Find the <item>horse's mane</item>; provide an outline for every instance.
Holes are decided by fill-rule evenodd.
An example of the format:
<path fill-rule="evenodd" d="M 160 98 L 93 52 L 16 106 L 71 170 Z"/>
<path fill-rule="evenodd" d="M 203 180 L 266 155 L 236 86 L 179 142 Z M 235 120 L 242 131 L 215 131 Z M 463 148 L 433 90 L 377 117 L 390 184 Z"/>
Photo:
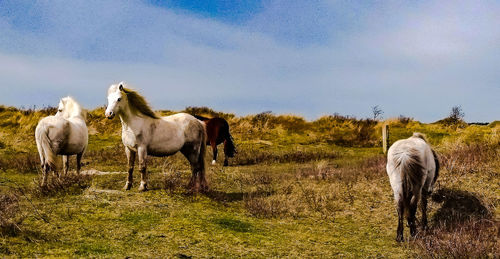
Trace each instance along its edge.
<path fill-rule="evenodd" d="M 82 116 L 85 120 L 86 116 L 86 112 L 81 106 L 73 97 L 69 96 L 62 98 L 61 100 L 64 104 L 65 109 L 64 113 L 68 114 L 69 118 L 70 117 Z"/>
<path fill-rule="evenodd" d="M 129 105 L 132 110 L 135 111 L 139 112 L 149 117 L 156 119 L 160 118 L 159 117 L 151 108 L 143 96 L 140 95 L 137 91 L 127 88 L 123 87 L 123 92 L 126 94 Z"/>
<path fill-rule="evenodd" d="M 419 138 L 425 141 L 426 142 L 428 142 L 425 135 L 421 133 L 417 132 L 414 132 L 412 136 L 413 137 Z"/>

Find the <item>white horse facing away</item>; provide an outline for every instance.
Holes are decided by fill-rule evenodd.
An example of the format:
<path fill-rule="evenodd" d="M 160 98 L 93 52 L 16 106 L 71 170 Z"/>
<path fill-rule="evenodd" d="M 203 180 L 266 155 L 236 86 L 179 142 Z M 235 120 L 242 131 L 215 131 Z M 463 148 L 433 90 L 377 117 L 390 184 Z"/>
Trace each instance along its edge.
<path fill-rule="evenodd" d="M 128 88 L 122 83 L 110 85 L 107 96 L 108 102 L 105 114 L 108 119 L 112 119 L 117 114 L 122 122 L 122 141 L 125 147 L 125 151 L 128 161 L 128 177 L 124 189 L 128 190 L 132 187 L 134 163 L 137 153 L 141 176 L 140 191 L 147 191 L 147 176 L 146 165 L 148 155 L 161 157 L 173 155 L 179 151 L 187 158 L 190 163 L 192 171 L 192 177 L 189 185 L 193 191 L 205 191 L 209 189 L 205 177 L 206 132 L 203 123 L 191 115 L 184 113 L 177 114 L 160 118 L 155 114 L 142 96 L 135 91 Z"/>
<path fill-rule="evenodd" d="M 46 117 L 40 120 L 35 131 L 35 137 L 43 171 L 42 186 L 46 184 L 48 174 L 50 170 L 57 174 L 56 161 L 57 155 L 63 155 L 63 168 L 65 175 L 68 171 L 69 167 L 69 155 L 76 155 L 77 159 L 77 173 L 79 173 L 81 168 L 81 160 L 88 144 L 88 130 L 85 122 L 86 116 L 86 112 L 73 98 L 68 96 L 61 99 L 58 106 L 58 111 L 55 115 Z"/>
<path fill-rule="evenodd" d="M 427 199 L 433 189 L 438 176 L 439 168 L 439 162 L 436 153 L 431 148 L 423 135 L 419 133 L 414 133 L 412 137 L 396 141 L 390 148 L 388 152 L 386 169 L 389 177 L 395 200 L 398 214 L 398 224 L 396 241 L 400 242 L 404 240 L 403 235 L 403 219 L 406 214 L 411 236 L 414 237 L 416 233 L 415 217 L 418 201 L 421 201 L 422 222 L 423 228 L 427 228 Z"/>

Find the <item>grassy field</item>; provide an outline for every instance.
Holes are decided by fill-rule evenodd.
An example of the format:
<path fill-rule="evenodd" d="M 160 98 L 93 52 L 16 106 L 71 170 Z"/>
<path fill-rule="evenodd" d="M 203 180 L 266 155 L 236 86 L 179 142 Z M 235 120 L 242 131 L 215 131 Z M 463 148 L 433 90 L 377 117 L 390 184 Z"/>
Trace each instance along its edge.
<path fill-rule="evenodd" d="M 128 257 L 176 257 L 181 258 L 230 257 L 385 257 L 390 258 L 413 257 L 500 257 L 500 149 L 500 124 L 496 122 L 488 125 L 468 125 L 462 122 L 425 124 L 406 118 L 393 119 L 383 122 L 339 116 L 326 116 L 311 122 L 292 115 L 275 115 L 268 113 L 239 117 L 206 109 L 187 108 L 188 112 L 225 117 L 229 122 L 239 152 L 228 167 L 221 167 L 222 153 L 218 165 L 208 167 L 209 193 L 191 195 L 186 188 L 190 175 L 188 163 L 179 153 L 169 158 L 152 158 L 149 165 L 151 191 L 137 192 L 139 173 L 135 173 L 135 185 L 131 191 L 124 191 L 126 161 L 121 142 L 119 120 L 105 120 L 102 108 L 88 112 L 89 148 L 83 160 L 88 174 L 78 176 L 73 173 L 60 179 L 53 179 L 47 188 L 39 188 L 39 163 L 33 133 L 39 119 L 54 111 L 50 108 L 39 111 L 0 107 L 0 257 Z M 417 239 L 399 244 L 395 242 L 397 216 L 385 167 L 385 157 L 381 151 L 381 125 L 389 122 L 391 132 L 390 141 L 408 137 L 415 131 L 425 133 L 440 155 L 443 168 L 429 207 L 430 229 L 426 232 L 420 232 Z M 172 111 L 158 111 L 165 115 Z"/>

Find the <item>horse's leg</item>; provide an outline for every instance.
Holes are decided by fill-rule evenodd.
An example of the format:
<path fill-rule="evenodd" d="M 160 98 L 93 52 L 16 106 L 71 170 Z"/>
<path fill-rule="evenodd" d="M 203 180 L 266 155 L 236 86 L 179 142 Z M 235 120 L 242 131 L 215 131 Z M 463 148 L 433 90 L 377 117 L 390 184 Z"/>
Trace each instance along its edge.
<path fill-rule="evenodd" d="M 81 162 L 83 154 L 84 153 L 79 153 L 78 155 L 77 153 L 76 160 L 77 174 L 80 174 L 82 164 Z"/>
<path fill-rule="evenodd" d="M 196 164 L 197 158 L 197 157 L 193 147 L 189 145 L 188 146 L 184 146 L 181 150 L 181 152 L 186 158 L 189 162 L 191 167 L 192 172 L 192 176 L 188 185 L 188 188 L 195 192 L 199 191 L 198 172 Z"/>
<path fill-rule="evenodd" d="M 427 212 L 427 204 L 428 192 L 425 190 L 423 190 L 421 200 L 421 204 L 422 222 L 422 227 L 425 231 L 428 227 Z"/>
<path fill-rule="evenodd" d="M 130 190 L 131 186 L 132 188 L 133 179 L 134 161 L 135 163 L 136 152 L 131 150 L 126 147 L 125 150 L 128 162 L 128 175 L 126 183 L 124 187 L 125 190 Z"/>
<path fill-rule="evenodd" d="M 69 168 L 69 157 L 68 155 L 64 155 L 62 156 L 63 162 L 63 171 L 64 175 L 67 175 Z"/>
<path fill-rule="evenodd" d="M 225 150 L 224 155 L 225 153 L 224 164 L 222 165 L 227 166 L 228 166 L 228 155 L 226 151 L 227 151 L 227 146 L 228 144 L 227 140 L 224 140 L 224 152 Z"/>
<path fill-rule="evenodd" d="M 211 140 L 210 143 L 211 146 L 213 150 L 213 156 L 212 165 L 215 165 L 216 163 L 218 149 L 217 148 L 217 144 L 215 140 Z"/>
<path fill-rule="evenodd" d="M 145 147 L 139 147 L 138 150 L 138 158 L 141 175 L 141 182 L 138 190 L 141 191 L 147 191 L 147 166 L 146 168 L 147 160 L 147 151 Z"/>
<path fill-rule="evenodd" d="M 54 168 L 51 168 L 51 169 L 56 177 L 58 180 L 59 178 L 59 173 L 56 169 L 54 165 Z"/>
<path fill-rule="evenodd" d="M 413 194 L 413 196 L 410 201 L 409 208 L 409 212 L 407 220 L 410 228 L 410 233 L 411 237 L 414 237 L 416 234 L 416 226 L 415 222 L 416 218 L 416 213 L 417 207 L 419 200 L 419 195 L 417 194 Z"/>
<path fill-rule="evenodd" d="M 205 162 L 206 144 L 205 146 L 203 142 L 201 142 L 200 146 L 195 147 L 196 160 L 195 165 L 195 169 L 198 173 L 199 183 L 202 191 L 204 192 L 208 191 L 208 183 L 207 183 L 205 174 L 206 168 Z"/>
<path fill-rule="evenodd" d="M 41 185 L 43 187 L 44 185 L 45 187 L 47 183 L 47 179 L 50 169 L 50 168 L 46 162 L 43 166 L 42 164 L 43 173 Z"/>
<path fill-rule="evenodd" d="M 404 210 L 404 205 L 403 198 L 400 198 L 400 199 L 397 203 L 398 221 L 397 234 L 396 241 L 398 242 L 402 242 L 404 239 L 403 234 Z"/>
<path fill-rule="evenodd" d="M 187 158 L 190 163 L 192 172 L 192 176 L 188 186 L 193 192 L 198 192 L 201 190 L 206 190 L 208 186 L 205 177 L 205 166 L 204 161 L 201 157 L 203 152 L 200 152 L 200 150 L 205 147 L 200 147 L 196 145 L 193 146 L 189 145 L 181 148 L 181 153 Z M 201 144 L 204 145 L 204 143 Z"/>

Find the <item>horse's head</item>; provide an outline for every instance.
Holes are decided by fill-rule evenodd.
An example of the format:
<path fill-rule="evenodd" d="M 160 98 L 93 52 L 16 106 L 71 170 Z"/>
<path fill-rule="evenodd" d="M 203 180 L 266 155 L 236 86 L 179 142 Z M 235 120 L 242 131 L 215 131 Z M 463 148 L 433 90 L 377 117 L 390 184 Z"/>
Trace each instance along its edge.
<path fill-rule="evenodd" d="M 126 104 L 126 100 L 127 96 L 124 90 L 124 84 L 125 83 L 121 82 L 120 83 L 111 85 L 108 90 L 107 100 L 108 102 L 107 107 L 105 112 L 105 116 L 109 119 L 113 119 L 115 115 L 121 111 L 125 106 Z"/>
<path fill-rule="evenodd" d="M 85 119 L 86 115 L 86 114 L 85 110 L 81 108 L 81 107 L 72 97 L 68 96 L 61 99 L 58 106 L 58 111 L 55 116 L 59 116 L 65 118 L 75 117 L 80 116 Z"/>

